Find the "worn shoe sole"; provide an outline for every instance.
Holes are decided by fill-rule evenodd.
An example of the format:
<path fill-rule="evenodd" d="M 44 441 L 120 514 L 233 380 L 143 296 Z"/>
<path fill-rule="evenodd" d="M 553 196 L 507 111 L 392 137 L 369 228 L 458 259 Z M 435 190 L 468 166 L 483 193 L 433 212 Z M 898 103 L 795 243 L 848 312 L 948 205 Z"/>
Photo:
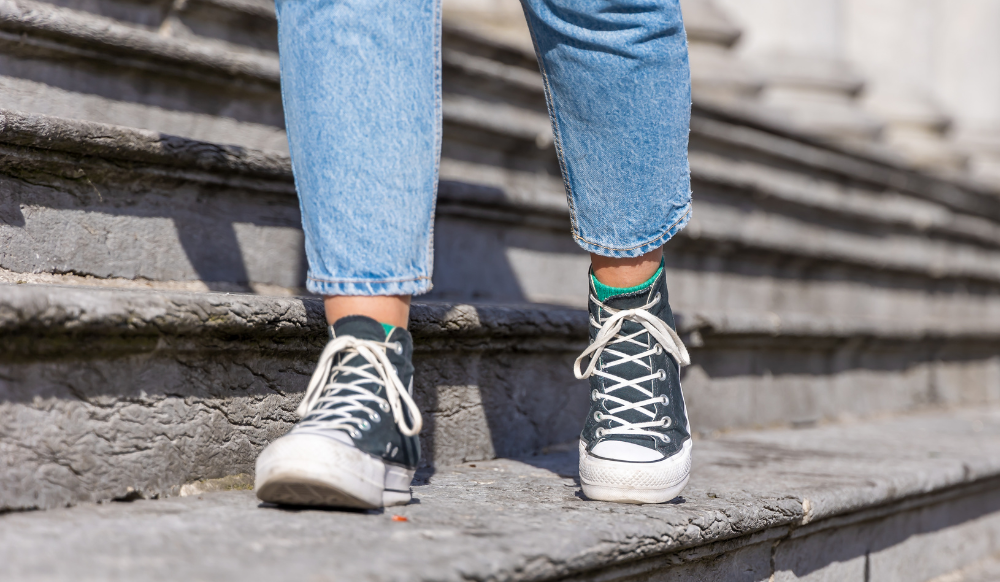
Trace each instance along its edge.
<path fill-rule="evenodd" d="M 583 440 L 580 441 L 580 456 L 579 471 L 583 493 L 588 499 L 633 504 L 663 503 L 676 498 L 688 483 L 691 465 L 691 455 L 692 443 L 689 438 L 684 444 L 680 452 L 662 461 L 645 463 L 613 461 L 589 455 Z"/>
<path fill-rule="evenodd" d="M 257 497 L 265 502 L 293 505 L 370 509 L 410 503 L 411 495 L 409 487 L 415 471 L 386 463 L 352 446 L 321 435 L 311 434 L 289 434 L 271 443 L 259 456 L 256 463 L 255 488 Z"/>

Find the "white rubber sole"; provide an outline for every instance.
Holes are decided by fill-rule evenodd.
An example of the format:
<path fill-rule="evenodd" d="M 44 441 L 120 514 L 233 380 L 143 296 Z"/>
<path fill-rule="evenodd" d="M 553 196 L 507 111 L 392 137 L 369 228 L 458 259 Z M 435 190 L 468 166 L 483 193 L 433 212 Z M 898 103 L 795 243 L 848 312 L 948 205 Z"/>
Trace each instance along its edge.
<path fill-rule="evenodd" d="M 352 446 L 321 435 L 304 433 L 286 435 L 271 443 L 256 460 L 255 493 L 262 501 L 279 504 L 369 509 L 406 504 L 411 500 L 410 485 L 415 471 L 388 464 Z"/>
<path fill-rule="evenodd" d="M 580 441 L 580 457 L 579 470 L 582 489 L 585 496 L 593 500 L 638 504 L 663 503 L 676 498 L 688 483 L 690 473 L 692 441 L 688 439 L 684 444 L 680 452 L 662 461 L 643 463 L 613 461 L 592 456 L 587 452 L 585 442 Z"/>

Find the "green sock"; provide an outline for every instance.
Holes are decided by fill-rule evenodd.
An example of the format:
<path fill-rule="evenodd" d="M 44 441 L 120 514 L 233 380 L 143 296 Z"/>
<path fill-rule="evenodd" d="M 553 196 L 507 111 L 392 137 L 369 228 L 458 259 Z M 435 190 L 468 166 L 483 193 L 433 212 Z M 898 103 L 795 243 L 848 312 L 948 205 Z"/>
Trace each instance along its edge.
<path fill-rule="evenodd" d="M 594 287 L 596 291 L 598 300 L 602 302 L 613 296 L 625 294 L 634 292 L 649 288 L 661 273 L 663 269 L 664 263 L 662 259 L 658 269 L 648 280 L 641 284 L 636 286 L 624 288 L 618 288 L 609 286 L 602 283 L 592 274 L 591 275 Z"/>
<path fill-rule="evenodd" d="M 395 328 L 396 326 L 380 322 L 385 332 L 386 336 L 387 339 L 389 336 Z"/>

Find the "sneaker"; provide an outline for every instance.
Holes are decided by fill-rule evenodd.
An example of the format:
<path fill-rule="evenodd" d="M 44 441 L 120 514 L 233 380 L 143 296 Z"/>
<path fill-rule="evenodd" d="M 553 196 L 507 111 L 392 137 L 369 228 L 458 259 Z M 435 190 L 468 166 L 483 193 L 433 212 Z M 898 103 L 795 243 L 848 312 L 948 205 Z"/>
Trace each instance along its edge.
<path fill-rule="evenodd" d="M 575 362 L 574 370 L 578 379 L 589 378 L 591 387 L 591 409 L 581 436 L 579 471 L 583 492 L 589 499 L 627 503 L 662 503 L 675 498 L 687 484 L 691 465 L 692 440 L 679 378 L 680 366 L 689 364 L 688 353 L 676 332 L 673 315 L 669 306 L 664 273 L 661 269 L 649 287 L 599 300 L 592 278 L 589 302 L 591 329 L 589 346 Z M 581 365 L 589 357 L 589 364 L 582 372 Z"/>
<path fill-rule="evenodd" d="M 419 458 L 418 434 L 422 425 L 421 415 L 412 397 L 412 339 L 407 330 L 397 327 L 387 333 L 382 324 L 365 316 L 351 316 L 338 320 L 330 329 L 331 339 L 323 351 L 298 412 L 301 419 L 288 433 L 267 446 L 256 461 L 255 489 L 258 498 L 267 502 L 282 504 L 355 508 L 375 508 L 408 503 L 411 499 L 410 486 Z"/>

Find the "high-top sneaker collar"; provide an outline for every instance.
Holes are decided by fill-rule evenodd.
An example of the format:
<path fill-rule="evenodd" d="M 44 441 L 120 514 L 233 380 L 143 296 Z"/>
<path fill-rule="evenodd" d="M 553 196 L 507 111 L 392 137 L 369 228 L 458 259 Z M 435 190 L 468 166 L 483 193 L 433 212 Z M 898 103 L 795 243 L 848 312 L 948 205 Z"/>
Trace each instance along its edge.
<path fill-rule="evenodd" d="M 601 303 L 610 308 L 616 310 L 636 309 L 650 304 L 659 293 L 660 297 L 656 304 L 648 308 L 650 312 L 664 320 L 671 328 L 676 328 L 673 315 L 669 307 L 667 288 L 665 284 L 665 273 L 662 268 L 658 272 L 656 277 L 648 287 L 630 292 L 613 295 Z M 598 294 L 593 282 L 594 278 L 592 270 L 589 278 L 591 299 L 589 303 L 590 312 L 600 321 L 607 318 L 612 313 L 600 309 L 600 305 L 595 300 Z M 633 322 L 626 322 L 625 325 L 640 325 Z"/>

